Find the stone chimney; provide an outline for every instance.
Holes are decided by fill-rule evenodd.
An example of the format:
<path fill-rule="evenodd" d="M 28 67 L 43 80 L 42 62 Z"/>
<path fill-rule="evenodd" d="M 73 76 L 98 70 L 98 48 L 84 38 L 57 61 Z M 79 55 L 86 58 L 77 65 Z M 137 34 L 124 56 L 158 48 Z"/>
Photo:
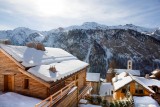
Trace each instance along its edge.
<path fill-rule="evenodd" d="M 55 66 L 50 66 L 49 70 L 53 72 L 54 73 L 58 71 L 56 69 Z"/>
<path fill-rule="evenodd" d="M 149 79 L 149 74 L 146 74 L 145 77 L 147 79 Z"/>
<path fill-rule="evenodd" d="M 38 50 L 45 51 L 45 48 L 43 44 L 42 43 L 30 42 L 25 45 L 30 48 L 34 48 Z"/>
<path fill-rule="evenodd" d="M 127 67 L 128 70 L 132 70 L 132 60 L 128 60 Z"/>

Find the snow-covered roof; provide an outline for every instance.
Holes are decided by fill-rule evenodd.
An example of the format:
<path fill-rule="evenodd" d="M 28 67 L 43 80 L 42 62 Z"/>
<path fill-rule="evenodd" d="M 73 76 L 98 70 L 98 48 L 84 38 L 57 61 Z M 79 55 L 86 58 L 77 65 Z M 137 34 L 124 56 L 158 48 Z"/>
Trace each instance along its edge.
<path fill-rule="evenodd" d="M 100 73 L 87 73 L 86 79 L 87 81 L 98 82 L 100 81 Z"/>
<path fill-rule="evenodd" d="M 145 85 L 150 86 L 156 86 L 160 87 L 160 81 L 156 79 L 147 79 L 143 77 L 136 77 L 134 77 L 139 79 L 137 80 L 139 80 L 145 84 Z"/>
<path fill-rule="evenodd" d="M 78 107 L 103 107 L 99 105 L 86 104 L 79 104 Z"/>
<path fill-rule="evenodd" d="M 99 95 L 102 96 L 108 95 L 112 95 L 113 87 L 114 86 L 110 83 L 102 83 L 100 87 Z"/>
<path fill-rule="evenodd" d="M 152 89 L 147 86 L 146 84 L 139 80 L 140 79 L 134 76 L 132 76 L 130 75 L 134 81 L 135 81 L 141 85 L 149 91 L 153 93 L 155 93 Z M 143 76 L 143 78 L 144 78 L 144 77 Z"/>
<path fill-rule="evenodd" d="M 148 96 L 139 97 L 135 96 L 133 97 L 134 101 L 134 106 L 137 107 L 160 107 L 158 103 L 156 102 L 158 101 L 156 101 L 152 98 Z"/>
<path fill-rule="evenodd" d="M 65 51 L 59 48 L 55 48 L 45 47 L 46 51 L 43 51 L 32 48 L 30 48 L 26 46 L 19 46 L 7 45 L 3 45 L 1 44 L 0 46 L 3 50 L 9 54 L 15 59 L 19 62 L 23 62 L 21 64 L 26 67 L 30 67 L 38 65 L 47 64 L 58 62 L 64 61 L 67 60 L 77 59 L 77 58 Z"/>
<path fill-rule="evenodd" d="M 155 70 L 151 73 L 154 75 L 160 74 L 160 70 L 158 69 Z"/>
<path fill-rule="evenodd" d="M 38 103 L 42 101 L 42 100 L 36 98 L 24 96 L 16 93 L 10 92 L 6 92 L 8 93 L 5 93 L 1 95 L 0 96 L 0 107 L 33 107 Z"/>
<path fill-rule="evenodd" d="M 114 69 L 114 72 L 118 74 L 123 73 L 121 72 L 126 72 L 131 74 L 135 76 L 140 76 L 140 70 L 135 70 L 123 69 Z"/>
<path fill-rule="evenodd" d="M 43 80 L 48 82 L 53 81 L 55 81 L 65 77 L 79 71 L 80 70 L 88 66 L 88 63 L 83 62 L 79 60 L 74 56 L 63 50 L 59 48 L 55 48 L 45 47 L 45 51 L 38 50 L 33 48 L 30 48 L 26 46 L 22 46 L 4 45 L 0 45 L 1 48 L 7 53 L 19 62 L 24 66 L 26 67 L 30 67 L 31 68 L 27 71 L 29 72 L 37 77 L 41 78 Z M 57 72 L 53 72 L 48 69 L 53 66 L 54 66 L 55 66 Z"/>
<path fill-rule="evenodd" d="M 147 79 L 143 77 L 139 77 L 133 76 L 132 75 L 128 73 L 128 75 L 124 75 L 124 73 L 121 73 L 121 74 L 117 76 L 117 80 L 116 81 L 116 77 L 112 78 L 113 86 L 114 86 L 114 90 L 117 90 L 128 84 L 133 81 L 137 82 L 138 83 L 148 90 L 153 93 L 155 93 L 152 89 L 147 86 L 157 85 L 155 86 L 160 86 L 160 82 L 158 80 L 152 79 Z"/>
<path fill-rule="evenodd" d="M 54 63 L 47 65 L 41 65 L 34 67 L 31 68 L 27 71 L 29 72 L 34 75 L 35 75 L 40 78 L 46 81 L 55 81 L 65 77 L 74 73 L 82 69 L 87 66 L 88 66 L 88 64 L 79 60 L 70 60 L 66 61 L 62 61 L 61 63 Z M 49 69 L 51 66 L 55 66 L 57 72 L 55 72 L 55 73 L 49 70 Z"/>
<path fill-rule="evenodd" d="M 134 80 L 129 76 L 125 76 L 127 77 L 119 78 L 117 81 L 113 82 L 114 89 L 115 90 L 117 90 L 128 84 Z M 114 77 L 112 80 L 113 81 Z"/>

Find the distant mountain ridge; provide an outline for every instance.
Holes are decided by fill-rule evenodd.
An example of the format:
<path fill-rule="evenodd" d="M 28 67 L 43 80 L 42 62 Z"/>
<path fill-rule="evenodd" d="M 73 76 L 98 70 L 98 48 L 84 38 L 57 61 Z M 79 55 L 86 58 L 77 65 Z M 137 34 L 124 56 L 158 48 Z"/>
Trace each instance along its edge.
<path fill-rule="evenodd" d="M 13 45 L 24 45 L 28 42 L 34 41 L 43 43 L 45 46 L 62 48 L 81 59 L 90 63 L 90 67 L 89 72 L 100 72 L 102 77 L 104 77 L 104 75 L 107 71 L 109 67 L 116 68 L 126 68 L 128 58 L 133 60 L 133 69 L 140 69 L 142 72 L 142 74 L 147 73 L 156 68 L 160 68 L 160 28 L 146 28 L 130 24 L 115 26 L 109 26 L 103 25 L 93 22 L 86 22 L 79 26 L 72 26 L 64 28 L 61 27 L 59 28 L 48 31 L 41 31 L 33 30 L 28 28 L 20 27 L 13 30 L 0 31 L 0 39 L 9 39 Z"/>

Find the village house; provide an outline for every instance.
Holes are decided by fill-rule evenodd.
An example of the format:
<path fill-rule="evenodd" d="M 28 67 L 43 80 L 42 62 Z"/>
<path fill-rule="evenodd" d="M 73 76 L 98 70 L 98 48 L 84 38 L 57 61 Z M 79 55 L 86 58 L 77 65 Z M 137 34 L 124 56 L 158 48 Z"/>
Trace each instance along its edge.
<path fill-rule="evenodd" d="M 5 92 L 13 92 L 29 96 L 38 98 L 43 99 L 47 98 L 55 93 L 60 92 L 60 96 L 65 89 L 71 89 L 74 86 L 78 87 L 77 88 L 78 93 L 77 91 L 78 97 L 80 94 L 80 97 L 76 98 L 74 98 L 76 104 L 77 100 L 85 94 L 84 90 L 87 92 L 86 74 L 88 64 L 79 60 L 75 57 L 67 52 L 61 49 L 57 48 L 43 47 L 42 45 L 38 44 L 30 44 L 27 46 L 17 46 L 0 44 L 0 91 Z M 54 97 L 52 96 L 51 100 Z"/>
<path fill-rule="evenodd" d="M 124 72 L 120 74 L 113 78 L 112 81 L 114 89 L 113 97 L 115 100 L 119 100 L 125 98 L 127 94 L 127 92 L 131 92 L 129 93 L 133 96 L 148 96 L 153 95 L 157 93 L 159 93 L 160 85 L 160 81 L 156 80 L 157 79 L 152 79 L 148 78 L 149 76 L 144 77 L 140 77 L 134 76 L 126 72 Z"/>
<path fill-rule="evenodd" d="M 92 89 L 91 94 L 98 94 L 100 85 L 100 73 L 87 73 L 86 80 L 86 81 L 91 83 Z"/>

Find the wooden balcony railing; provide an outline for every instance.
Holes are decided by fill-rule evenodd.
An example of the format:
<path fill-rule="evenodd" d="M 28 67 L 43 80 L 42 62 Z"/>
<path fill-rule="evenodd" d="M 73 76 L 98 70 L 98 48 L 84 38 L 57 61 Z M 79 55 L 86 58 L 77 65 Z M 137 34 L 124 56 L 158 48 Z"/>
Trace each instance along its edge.
<path fill-rule="evenodd" d="M 85 98 L 84 97 L 88 91 L 92 88 L 91 83 L 90 81 L 84 89 L 83 89 L 81 93 L 79 93 L 78 100 L 80 100 L 81 98 Z"/>
<path fill-rule="evenodd" d="M 67 94 L 71 89 L 72 87 L 76 86 L 75 81 L 72 82 L 57 92 L 47 98 L 34 106 L 37 107 L 50 107 L 54 105 L 55 104 L 60 100 L 66 95 L 67 95 Z"/>

